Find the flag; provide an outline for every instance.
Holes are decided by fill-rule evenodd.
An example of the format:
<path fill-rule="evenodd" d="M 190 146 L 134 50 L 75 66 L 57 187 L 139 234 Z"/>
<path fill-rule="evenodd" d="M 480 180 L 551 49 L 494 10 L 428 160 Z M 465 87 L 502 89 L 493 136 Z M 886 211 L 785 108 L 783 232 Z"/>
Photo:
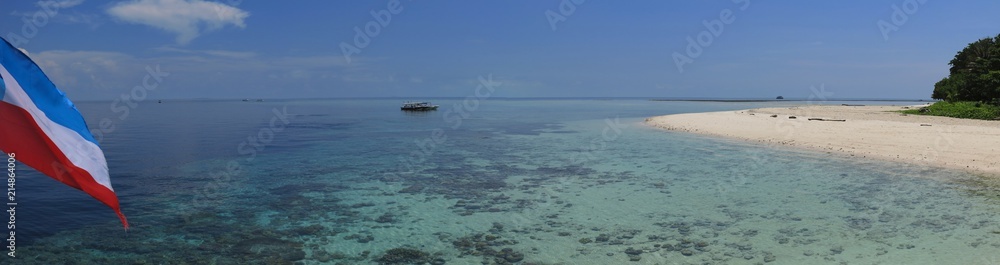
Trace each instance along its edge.
<path fill-rule="evenodd" d="M 120 219 L 125 229 L 129 227 L 126 219 L 120 210 L 119 202 L 111 184 L 106 160 L 103 152 L 74 104 L 59 90 L 30 58 L 1 37 L 3 42 L 0 46 L 0 149 L 5 153 L 14 153 L 17 160 L 34 169 L 67 185 L 85 192 L 113 209 Z"/>

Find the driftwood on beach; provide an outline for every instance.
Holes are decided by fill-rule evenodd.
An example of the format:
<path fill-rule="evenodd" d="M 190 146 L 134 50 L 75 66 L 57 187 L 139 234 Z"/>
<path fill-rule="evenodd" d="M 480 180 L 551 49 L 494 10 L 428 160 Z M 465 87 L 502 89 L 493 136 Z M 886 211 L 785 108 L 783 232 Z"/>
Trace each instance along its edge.
<path fill-rule="evenodd" d="M 846 122 L 846 120 L 842 119 L 834 119 L 816 118 L 810 118 L 807 120 L 812 121 L 825 121 L 842 122 Z"/>

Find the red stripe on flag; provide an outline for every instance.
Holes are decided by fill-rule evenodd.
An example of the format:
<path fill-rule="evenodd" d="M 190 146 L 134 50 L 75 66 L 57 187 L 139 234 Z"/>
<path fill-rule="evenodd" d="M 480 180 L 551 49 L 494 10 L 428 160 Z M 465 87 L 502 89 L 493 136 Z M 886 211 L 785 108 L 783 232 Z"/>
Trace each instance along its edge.
<path fill-rule="evenodd" d="M 126 230 L 130 227 L 125 217 L 121 212 L 116 194 L 108 188 L 96 182 L 90 173 L 72 164 L 69 160 L 58 148 L 54 142 L 46 136 L 44 132 L 34 121 L 30 113 L 19 107 L 6 102 L 0 101 L 0 134 L 6 137 L 0 137 L 0 149 L 10 153 L 16 153 L 16 158 L 23 163 L 56 180 L 86 193 L 115 210 Z"/>

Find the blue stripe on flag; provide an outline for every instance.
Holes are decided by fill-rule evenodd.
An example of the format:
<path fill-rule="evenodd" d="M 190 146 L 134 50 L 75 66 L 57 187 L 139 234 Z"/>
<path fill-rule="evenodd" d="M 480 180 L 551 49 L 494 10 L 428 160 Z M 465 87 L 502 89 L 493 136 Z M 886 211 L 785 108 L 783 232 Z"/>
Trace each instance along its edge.
<path fill-rule="evenodd" d="M 75 106 L 65 95 L 62 91 L 58 90 L 52 82 L 32 60 L 4 39 L 0 38 L 3 42 L 0 52 L 0 64 L 6 68 L 32 101 L 49 119 L 78 133 L 85 139 L 97 145 L 97 142 L 92 135 L 82 116 Z"/>
<path fill-rule="evenodd" d="M 3 77 L 1 75 L 0 78 L 0 101 L 2 101 L 4 97 L 6 88 Z"/>

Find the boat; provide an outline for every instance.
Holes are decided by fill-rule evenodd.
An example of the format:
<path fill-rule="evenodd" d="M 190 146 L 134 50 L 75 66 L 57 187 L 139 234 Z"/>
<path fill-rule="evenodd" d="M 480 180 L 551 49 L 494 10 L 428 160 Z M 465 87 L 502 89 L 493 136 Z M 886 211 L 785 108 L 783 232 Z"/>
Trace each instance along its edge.
<path fill-rule="evenodd" d="M 401 110 L 406 111 L 426 111 L 435 110 L 440 106 L 436 105 L 433 105 L 429 102 L 404 102 L 402 106 L 401 105 Z"/>

